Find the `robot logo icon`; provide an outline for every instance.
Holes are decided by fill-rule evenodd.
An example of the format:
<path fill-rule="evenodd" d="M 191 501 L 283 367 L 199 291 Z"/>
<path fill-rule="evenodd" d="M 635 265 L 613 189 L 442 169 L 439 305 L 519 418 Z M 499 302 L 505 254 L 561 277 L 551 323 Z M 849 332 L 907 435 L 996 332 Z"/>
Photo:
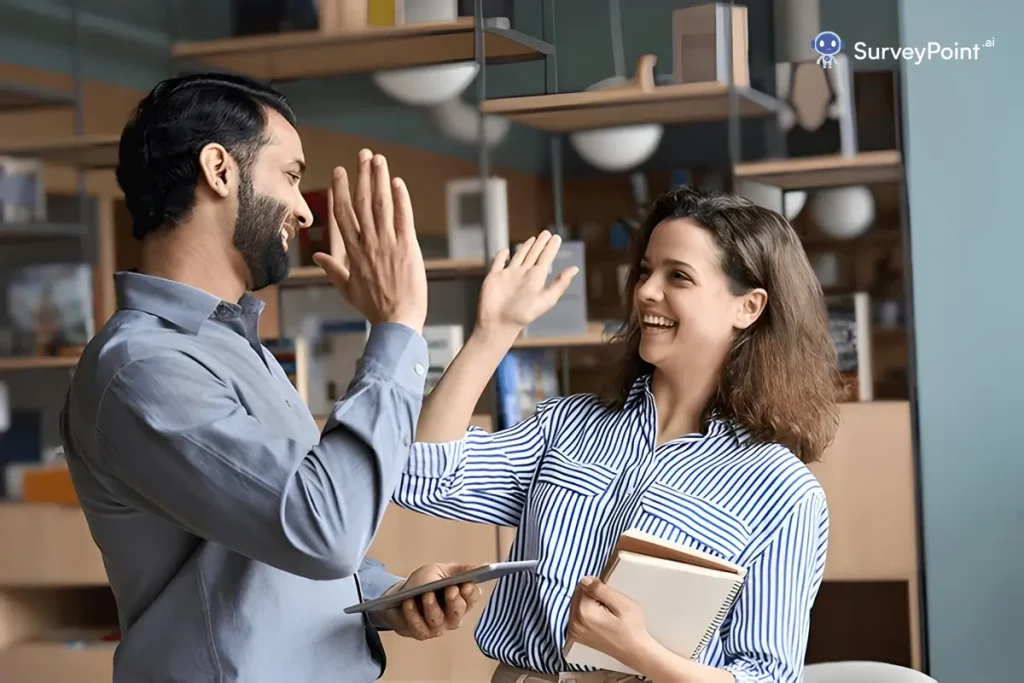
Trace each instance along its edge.
<path fill-rule="evenodd" d="M 844 46 L 842 40 L 836 33 L 829 31 L 823 31 L 816 36 L 812 42 L 812 47 L 820 56 L 816 62 L 826 68 L 832 68 L 836 61 L 836 55 L 840 53 Z"/>

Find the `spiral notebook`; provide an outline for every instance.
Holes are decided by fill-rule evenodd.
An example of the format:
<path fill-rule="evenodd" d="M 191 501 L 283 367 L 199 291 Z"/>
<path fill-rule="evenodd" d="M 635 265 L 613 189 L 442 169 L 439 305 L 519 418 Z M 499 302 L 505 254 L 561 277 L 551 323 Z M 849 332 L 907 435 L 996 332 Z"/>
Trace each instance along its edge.
<path fill-rule="evenodd" d="M 628 530 L 621 535 L 600 577 L 611 587 L 633 599 L 644 612 L 648 629 L 653 638 L 676 655 L 696 660 L 719 627 L 740 593 L 746 574 L 743 567 L 706 553 L 677 544 L 671 543 L 637 530 Z M 563 651 L 566 661 L 571 664 L 637 675 L 638 673 L 614 658 L 569 639 Z"/>

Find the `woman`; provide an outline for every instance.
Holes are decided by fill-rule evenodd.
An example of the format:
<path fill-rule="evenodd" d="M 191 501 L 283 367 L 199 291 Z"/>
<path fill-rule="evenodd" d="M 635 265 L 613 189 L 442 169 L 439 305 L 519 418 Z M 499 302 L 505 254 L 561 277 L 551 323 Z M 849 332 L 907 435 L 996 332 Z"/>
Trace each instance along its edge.
<path fill-rule="evenodd" d="M 638 233 L 627 290 L 631 292 L 614 389 L 607 396 L 577 395 L 544 401 L 532 417 L 494 435 L 467 425 L 486 383 L 524 326 L 552 307 L 573 274 L 564 273 L 546 289 L 543 284 L 559 242 L 545 233 L 522 246 L 508 264 L 500 254 L 483 285 L 475 331 L 425 403 L 418 426 L 417 443 L 393 500 L 407 508 L 443 518 L 519 527 L 510 559 L 540 559 L 537 575 L 519 574 L 499 581 L 477 628 L 477 641 L 485 654 L 501 662 L 493 681 L 556 681 L 559 673 L 573 670 L 560 655 L 567 636 L 608 654 L 656 683 L 784 682 L 801 681 L 810 610 L 823 576 L 829 520 L 824 493 L 804 463 L 817 459 L 837 430 L 838 375 L 821 292 L 795 232 L 781 216 L 740 198 L 679 189 L 661 196 Z M 695 662 L 676 656 L 652 640 L 635 603 L 596 579 L 619 534 L 630 526 L 741 563 L 748 571 L 745 587 L 718 632 Z M 599 671 L 575 681 L 633 681 L 633 677 Z M 578 585 L 580 604 L 569 610 Z"/>

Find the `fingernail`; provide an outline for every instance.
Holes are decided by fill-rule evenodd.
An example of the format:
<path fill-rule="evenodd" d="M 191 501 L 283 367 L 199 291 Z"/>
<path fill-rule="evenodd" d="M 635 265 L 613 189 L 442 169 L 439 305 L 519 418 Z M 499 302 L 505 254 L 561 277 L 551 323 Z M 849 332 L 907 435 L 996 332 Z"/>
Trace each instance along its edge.
<path fill-rule="evenodd" d="M 402 186 L 403 182 L 401 178 L 395 178 L 392 180 L 392 184 L 395 189 L 399 188 Z"/>
<path fill-rule="evenodd" d="M 333 176 L 336 178 L 342 178 L 345 172 L 343 167 L 335 167 L 333 171 Z"/>
<path fill-rule="evenodd" d="M 358 158 L 362 162 L 366 162 L 372 158 L 372 153 L 369 149 L 365 149 L 360 150 Z"/>
<path fill-rule="evenodd" d="M 383 164 L 384 160 L 384 156 L 377 154 L 379 155 L 374 155 L 372 161 L 374 166 L 379 166 Z"/>

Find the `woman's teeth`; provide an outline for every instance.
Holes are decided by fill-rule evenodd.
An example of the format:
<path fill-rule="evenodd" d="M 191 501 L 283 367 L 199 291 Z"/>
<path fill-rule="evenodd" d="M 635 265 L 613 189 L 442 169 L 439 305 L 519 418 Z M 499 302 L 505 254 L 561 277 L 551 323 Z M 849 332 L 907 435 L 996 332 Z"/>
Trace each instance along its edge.
<path fill-rule="evenodd" d="M 666 328 L 670 328 L 676 326 L 676 321 L 660 316 L 645 315 L 642 319 L 643 323 L 647 325 Z"/>

